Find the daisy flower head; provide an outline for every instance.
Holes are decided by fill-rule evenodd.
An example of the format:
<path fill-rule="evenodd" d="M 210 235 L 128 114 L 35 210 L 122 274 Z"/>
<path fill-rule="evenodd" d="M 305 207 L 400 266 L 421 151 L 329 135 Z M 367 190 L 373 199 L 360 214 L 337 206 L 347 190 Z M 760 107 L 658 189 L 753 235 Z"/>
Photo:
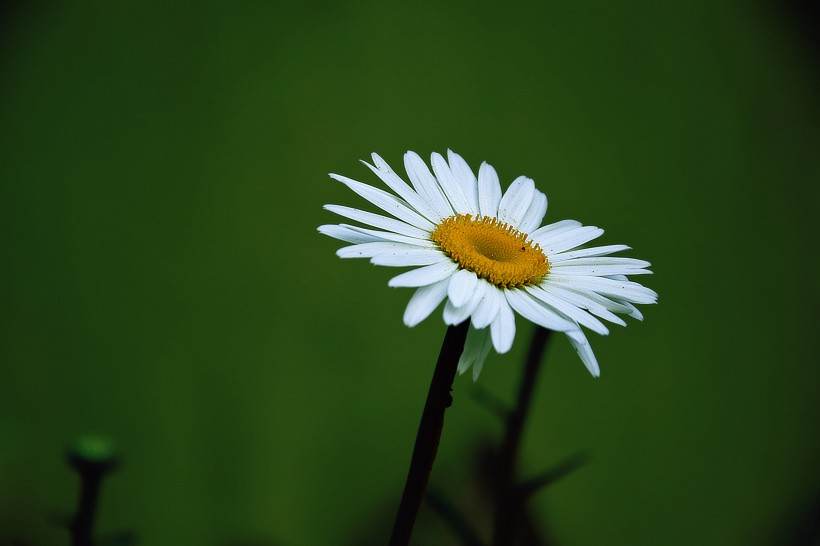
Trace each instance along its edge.
<path fill-rule="evenodd" d="M 326 209 L 362 225 L 341 224 L 319 226 L 319 232 L 351 244 L 336 251 L 341 258 L 367 258 L 375 265 L 413 268 L 390 279 L 388 286 L 416 288 L 404 313 L 404 323 L 411 328 L 425 319 L 444 301 L 443 318 L 448 326 L 472 321 L 458 369 L 461 374 L 471 368 L 476 379 L 491 348 L 500 354 L 510 350 L 516 334 L 515 314 L 545 328 L 565 333 L 593 377 L 601 373 L 583 328 L 605 335 L 609 333 L 604 321 L 626 326 L 619 313 L 641 320 L 643 315 L 634 305 L 657 303 L 656 292 L 628 279 L 630 275 L 649 274 L 650 262 L 611 255 L 630 248 L 624 245 L 585 246 L 605 232 L 570 219 L 540 226 L 547 210 L 547 198 L 528 177 L 518 176 L 503 193 L 496 170 L 485 162 L 480 165 L 477 176 L 462 157 L 449 150 L 446 158 L 436 152 L 431 155 L 432 172 L 418 154 L 408 151 L 403 158 L 409 185 L 378 154 L 372 154 L 372 164 L 362 161 L 392 192 L 336 174 L 329 175 L 388 215 L 338 205 L 325 205 Z"/>

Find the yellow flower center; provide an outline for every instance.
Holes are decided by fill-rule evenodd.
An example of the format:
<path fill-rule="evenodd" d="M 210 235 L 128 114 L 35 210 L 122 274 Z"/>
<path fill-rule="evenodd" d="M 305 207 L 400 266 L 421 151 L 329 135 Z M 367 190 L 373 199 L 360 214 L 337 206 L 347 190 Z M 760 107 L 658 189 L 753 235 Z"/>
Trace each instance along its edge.
<path fill-rule="evenodd" d="M 549 272 L 550 265 L 546 255 L 538 244 L 534 244 L 527 235 L 502 222 L 495 218 L 459 214 L 442 220 L 431 235 L 431 239 L 452 259 L 462 268 L 475 272 L 477 276 L 499 287 L 517 287 L 536 284 Z"/>

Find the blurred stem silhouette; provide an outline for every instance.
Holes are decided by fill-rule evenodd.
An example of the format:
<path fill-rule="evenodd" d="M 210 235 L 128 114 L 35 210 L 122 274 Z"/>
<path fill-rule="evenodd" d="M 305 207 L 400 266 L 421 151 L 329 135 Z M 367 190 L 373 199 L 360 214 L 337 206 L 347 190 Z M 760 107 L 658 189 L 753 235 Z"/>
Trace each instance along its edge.
<path fill-rule="evenodd" d="M 390 546 L 406 546 L 409 542 L 418 511 L 424 495 L 437 451 L 443 427 L 445 410 L 452 404 L 451 391 L 459 360 L 463 350 L 470 323 L 469 319 L 456 326 L 449 326 L 442 345 L 431 382 L 418 431 L 405 486 L 389 542 Z"/>
<path fill-rule="evenodd" d="M 538 373 L 541 367 L 543 354 L 551 334 L 550 330 L 537 327 L 533 335 L 525 367 L 520 384 L 515 408 L 507 414 L 505 422 L 505 434 L 498 452 L 496 466 L 494 527 L 492 545 L 499 546 L 515 544 L 519 526 L 519 519 L 526 497 L 520 494 L 517 485 L 516 465 L 527 415 L 529 410 Z"/>
<path fill-rule="evenodd" d="M 467 519 L 447 497 L 442 492 L 432 489 L 427 492 L 425 499 L 433 510 L 438 513 L 447 525 L 455 534 L 463 546 L 484 546 L 478 534 Z"/>
<path fill-rule="evenodd" d="M 85 436 L 76 440 L 67 453 L 68 463 L 78 472 L 81 482 L 79 499 L 76 513 L 69 526 L 72 546 L 93 546 L 93 526 L 96 515 L 99 495 L 103 478 L 117 466 L 118 462 L 115 456 L 112 443 L 105 438 L 90 436 Z"/>

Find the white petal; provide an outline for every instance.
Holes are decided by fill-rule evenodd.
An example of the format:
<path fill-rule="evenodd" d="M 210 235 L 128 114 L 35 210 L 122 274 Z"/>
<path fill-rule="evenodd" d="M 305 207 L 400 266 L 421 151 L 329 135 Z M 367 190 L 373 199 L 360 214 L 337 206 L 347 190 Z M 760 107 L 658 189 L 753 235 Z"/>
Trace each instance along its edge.
<path fill-rule="evenodd" d="M 624 301 L 617 301 L 630 309 L 628 315 L 636 319 L 636 320 L 643 321 L 643 315 L 641 311 L 637 309 L 634 305 L 628 302 Z"/>
<path fill-rule="evenodd" d="M 544 226 L 530 233 L 530 238 L 542 245 L 547 241 L 549 237 L 553 237 L 563 232 L 582 226 L 580 222 L 573 220 L 563 220 Z"/>
<path fill-rule="evenodd" d="M 519 225 L 531 202 L 535 189 L 533 180 L 524 176 L 520 176 L 513 181 L 500 201 L 499 206 L 498 217 L 500 221 L 505 222 L 518 229 Z"/>
<path fill-rule="evenodd" d="M 592 291 L 602 295 L 624 300 L 631 303 L 650 304 L 657 302 L 657 293 L 652 290 L 632 281 L 623 281 L 591 276 L 565 276 L 550 273 L 547 278 L 550 283 L 555 283 L 563 286 L 574 287 Z"/>
<path fill-rule="evenodd" d="M 582 331 L 579 329 L 572 331 L 566 333 L 571 343 L 576 350 L 585 365 L 593 377 L 600 377 L 600 369 L 596 358 L 586 337 Z"/>
<path fill-rule="evenodd" d="M 503 297 L 497 287 L 488 284 L 485 288 L 484 296 L 474 312 L 471 320 L 474 327 L 480 329 L 485 328 L 491 324 L 498 313 L 500 305 L 500 301 Z M 480 280 L 486 284 L 486 281 Z"/>
<path fill-rule="evenodd" d="M 345 206 L 328 204 L 324 206 L 325 209 L 350 219 L 378 228 L 383 229 L 411 237 L 424 239 L 429 238 L 430 232 L 416 227 L 396 219 Z"/>
<path fill-rule="evenodd" d="M 482 344 L 482 335 L 485 334 L 471 327 L 467 334 L 463 351 L 460 357 L 457 368 L 457 372 L 461 374 L 465 373 L 472 365 L 480 352 Z"/>
<path fill-rule="evenodd" d="M 553 263 L 551 271 L 557 274 L 574 275 L 586 275 L 601 276 L 624 275 L 651 274 L 652 272 L 644 268 L 652 265 L 647 261 L 630 258 L 620 257 L 605 257 L 594 257 L 578 258 L 557 263 Z"/>
<path fill-rule="evenodd" d="M 384 191 L 340 175 L 330 173 L 331 178 L 340 181 L 353 191 L 365 199 L 386 212 L 402 220 L 411 225 L 427 230 L 433 230 L 435 227 L 430 221 L 413 210 L 407 203 Z"/>
<path fill-rule="evenodd" d="M 436 224 L 441 218 L 426 201 L 394 172 L 386 162 L 378 154 L 374 153 L 371 155 L 374 165 L 361 161 L 370 169 L 389 187 L 394 191 L 412 207 L 421 214 Z"/>
<path fill-rule="evenodd" d="M 431 164 L 436 177 L 447 198 L 452 205 L 453 210 L 458 214 L 475 214 L 478 212 L 473 210 L 465 194 L 461 185 L 451 171 L 449 166 L 444 158 L 438 152 L 431 154 Z"/>
<path fill-rule="evenodd" d="M 404 155 L 405 167 L 409 177 L 419 195 L 427 201 L 440 218 L 444 218 L 454 215 L 453 211 L 441 188 L 425 163 L 415 152 L 409 151 Z"/>
<path fill-rule="evenodd" d="M 561 268 L 556 267 L 552 269 L 556 274 L 569 275 L 577 275 L 592 276 L 609 277 L 614 274 L 643 275 L 653 274 L 652 271 L 644 269 L 628 269 L 618 266 L 578 266 L 576 267 L 570 266 Z"/>
<path fill-rule="evenodd" d="M 420 249 L 416 246 L 402 243 L 383 241 L 377 242 L 370 242 L 343 247 L 337 250 L 336 254 L 341 258 L 371 258 L 377 255 L 386 253 L 407 251 L 414 250 L 423 250 L 429 252 L 435 252 L 435 249 Z"/>
<path fill-rule="evenodd" d="M 538 287 L 526 287 L 525 290 L 530 294 L 539 300 L 543 304 L 556 310 L 560 313 L 601 335 L 607 335 L 609 331 L 606 326 L 597 319 L 585 311 L 564 299 L 555 296 Z"/>
<path fill-rule="evenodd" d="M 544 240 L 538 241 L 544 251 L 548 256 L 552 254 L 575 248 L 602 235 L 605 230 L 592 226 L 586 226 L 563 232 L 557 235 L 548 235 Z"/>
<path fill-rule="evenodd" d="M 585 257 L 599 256 L 603 256 L 617 252 L 630 249 L 630 247 L 626 245 L 608 245 L 597 247 L 589 248 L 567 252 L 554 254 L 549 256 L 549 262 L 555 264 L 567 260 Z"/>
<path fill-rule="evenodd" d="M 502 194 L 498 176 L 494 168 L 485 162 L 480 165 L 478 180 L 478 196 L 480 215 L 490 217 L 496 217 L 498 214 L 498 207 Z"/>
<path fill-rule="evenodd" d="M 461 307 L 469 300 L 473 293 L 478 282 L 478 278 L 474 272 L 465 269 L 464 268 L 451 277 L 448 289 L 448 297 L 450 301 L 456 307 Z"/>
<path fill-rule="evenodd" d="M 424 248 L 437 248 L 436 244 L 429 240 L 410 237 L 390 232 L 374 230 L 346 224 L 341 224 L 339 225 L 355 232 L 373 236 L 377 238 L 376 240 L 399 242 Z"/>
<path fill-rule="evenodd" d="M 490 350 L 492 347 L 492 343 L 490 333 L 484 330 L 485 334 L 484 339 L 484 343 L 481 353 L 473 365 L 472 378 L 474 382 L 478 379 L 485 363 Z"/>
<path fill-rule="evenodd" d="M 587 288 L 583 288 L 579 286 L 569 283 L 546 283 L 542 282 L 541 287 L 546 290 L 556 289 L 557 290 L 566 290 L 578 294 L 582 297 L 587 300 L 593 301 L 610 311 L 616 313 L 629 313 L 629 308 L 624 305 Z"/>
<path fill-rule="evenodd" d="M 554 284 L 544 283 L 539 287 L 543 290 L 551 294 L 583 309 L 587 309 L 591 313 L 601 318 L 622 326 L 626 326 L 626 322 L 615 314 L 606 305 L 613 305 L 613 302 L 593 292 L 585 291 L 578 291 L 568 287 L 560 286 Z M 626 308 L 618 304 L 614 305 L 619 312 L 626 312 Z"/>
<path fill-rule="evenodd" d="M 640 269 L 651 266 L 650 262 L 633 258 L 604 256 L 598 256 L 594 257 L 586 257 L 578 258 L 562 263 L 561 266 L 584 266 L 607 265 L 619 265 L 625 268 Z"/>
<path fill-rule="evenodd" d="M 343 241 L 356 244 L 382 241 L 382 238 L 352 230 L 342 225 L 322 225 L 317 228 L 318 231 L 323 234 Z"/>
<path fill-rule="evenodd" d="M 454 325 L 459 324 L 471 316 L 480 302 L 484 294 L 484 284 L 477 284 L 475 289 L 467 301 L 463 306 L 457 307 L 453 304 L 452 300 L 448 300 L 443 313 L 444 322 L 449 325 Z"/>
<path fill-rule="evenodd" d="M 542 192 L 535 190 L 532 201 L 518 227 L 519 231 L 528 234 L 538 228 L 546 213 L 547 209 L 547 197 Z"/>
<path fill-rule="evenodd" d="M 490 327 L 493 345 L 497 353 L 502 354 L 510 350 L 514 340 L 516 331 L 514 315 L 507 301 L 504 297 L 499 297 L 499 309 L 497 314 Z"/>
<path fill-rule="evenodd" d="M 461 374 L 465 373 L 471 366 L 473 369 L 473 381 L 477 379 L 492 345 L 490 337 L 489 331 L 485 330 L 477 330 L 471 327 L 468 333 L 463 352 L 459 361 L 457 371 Z"/>
<path fill-rule="evenodd" d="M 478 381 L 478 377 L 484 368 L 484 364 L 487 360 L 487 355 L 490 354 L 490 350 L 493 345 L 493 341 L 490 337 L 490 333 L 486 330 L 482 330 L 483 334 L 483 343 L 481 346 L 481 351 L 473 364 L 473 381 Z"/>
<path fill-rule="evenodd" d="M 447 287 L 449 280 L 445 279 L 436 283 L 418 288 L 410 299 L 404 313 L 403 320 L 405 325 L 412 327 L 420 323 L 430 315 L 446 297 Z"/>
<path fill-rule="evenodd" d="M 389 280 L 388 286 L 393 287 L 417 287 L 429 285 L 450 277 L 458 268 L 457 264 L 448 260 L 409 271 L 401 274 Z"/>
<path fill-rule="evenodd" d="M 477 194 L 477 180 L 475 175 L 465 160 L 458 154 L 448 149 L 448 161 L 451 171 L 461 186 L 468 201 L 473 214 L 475 215 L 479 213 L 478 199 Z"/>
<path fill-rule="evenodd" d="M 440 262 L 449 260 L 449 257 L 439 250 L 435 249 L 404 249 L 402 250 L 394 250 L 374 255 L 370 260 L 372 264 L 381 266 L 400 267 L 431 265 Z"/>
<path fill-rule="evenodd" d="M 530 294 L 520 289 L 504 289 L 504 295 L 507 301 L 513 309 L 523 317 L 532 322 L 545 328 L 558 331 L 566 331 L 574 329 L 578 327 L 576 323 L 553 309 L 551 309 L 542 304 Z"/>

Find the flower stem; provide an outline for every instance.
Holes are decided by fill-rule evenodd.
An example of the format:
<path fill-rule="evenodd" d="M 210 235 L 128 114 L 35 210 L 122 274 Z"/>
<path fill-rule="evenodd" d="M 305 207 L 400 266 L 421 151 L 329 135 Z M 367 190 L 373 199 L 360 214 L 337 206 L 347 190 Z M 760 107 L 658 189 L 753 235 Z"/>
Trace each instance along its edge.
<path fill-rule="evenodd" d="M 76 439 L 67 454 L 67 460 L 79 475 L 81 482 L 80 494 L 76 513 L 69 526 L 72 546 L 92 546 L 94 542 L 92 536 L 93 526 L 96 514 L 101 485 L 104 477 L 118 465 L 118 461 L 113 450 L 113 446 L 107 438 L 92 436 L 84 436 Z"/>
<path fill-rule="evenodd" d="M 498 453 L 497 464 L 494 528 L 492 546 L 501 546 L 515 544 L 520 514 L 523 508 L 522 504 L 523 498 L 517 493 L 516 474 L 516 465 L 524 426 L 545 347 L 552 331 L 537 326 L 533 336 L 519 389 L 516 406 L 507 416 L 504 439 Z"/>
<path fill-rule="evenodd" d="M 456 326 L 450 326 L 446 333 L 431 382 L 419 427 L 404 490 L 389 542 L 389 546 L 406 546 L 409 542 L 417 514 L 424 495 L 436 455 L 443 427 L 445 410 L 452 404 L 451 391 L 459 360 L 463 350 L 470 323 L 469 319 Z"/>

